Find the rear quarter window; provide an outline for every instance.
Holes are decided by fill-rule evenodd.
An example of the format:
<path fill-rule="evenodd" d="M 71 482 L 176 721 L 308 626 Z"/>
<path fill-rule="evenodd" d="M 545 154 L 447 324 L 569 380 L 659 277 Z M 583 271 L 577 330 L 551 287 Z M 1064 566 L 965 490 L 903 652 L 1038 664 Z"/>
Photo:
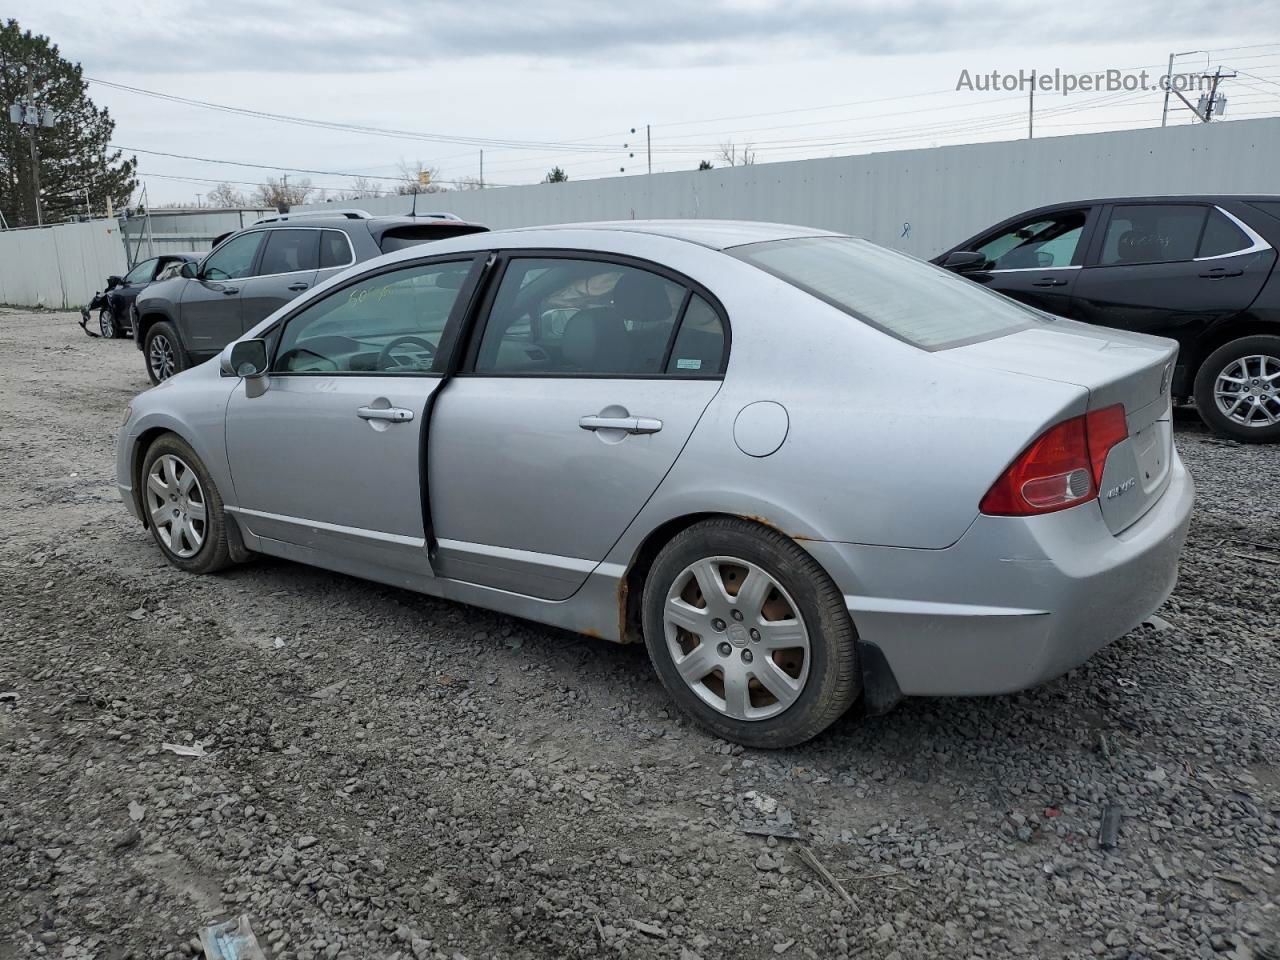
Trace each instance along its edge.
<path fill-rule="evenodd" d="M 392 227 L 383 232 L 378 243 L 383 253 L 388 253 L 431 241 L 462 236 L 473 233 L 484 232 L 486 228 L 447 221 L 435 221 Z"/>
<path fill-rule="evenodd" d="M 909 256 L 897 253 L 860 239 L 841 237 L 815 237 L 774 241 L 731 248 L 728 253 L 779 278 L 883 332 L 926 350 L 943 349 L 1007 334 L 1041 321 L 1038 314 L 969 280 Z"/>

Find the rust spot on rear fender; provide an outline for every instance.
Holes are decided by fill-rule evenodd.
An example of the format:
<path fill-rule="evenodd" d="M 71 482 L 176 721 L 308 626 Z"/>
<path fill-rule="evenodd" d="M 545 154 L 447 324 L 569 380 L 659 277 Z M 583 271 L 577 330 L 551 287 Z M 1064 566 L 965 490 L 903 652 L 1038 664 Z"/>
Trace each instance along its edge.
<path fill-rule="evenodd" d="M 743 519 L 761 524 L 775 531 L 796 541 L 815 541 L 817 538 L 787 532 L 777 525 L 763 516 L 755 515 L 738 515 Z"/>

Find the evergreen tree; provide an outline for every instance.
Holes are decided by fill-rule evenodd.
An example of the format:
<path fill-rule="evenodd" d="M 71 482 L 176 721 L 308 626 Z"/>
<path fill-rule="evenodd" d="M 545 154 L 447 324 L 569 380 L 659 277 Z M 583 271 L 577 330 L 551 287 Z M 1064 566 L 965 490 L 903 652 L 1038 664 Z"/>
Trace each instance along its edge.
<path fill-rule="evenodd" d="M 37 223 L 29 142 L 25 128 L 9 122 L 9 105 L 30 100 L 40 107 L 52 109 L 57 114 L 54 128 L 37 127 L 35 133 L 39 154 L 39 175 L 44 223 L 55 223 L 86 212 L 86 203 L 94 216 L 105 216 L 108 197 L 116 211 L 125 207 L 136 185 L 136 158 L 126 159 L 109 145 L 115 125 L 106 109 L 95 106 L 88 96 L 80 65 L 64 59 L 48 38 L 22 30 L 14 18 L 0 24 L 0 209 L 11 227 Z M 34 96 L 28 98 L 28 79 Z"/>

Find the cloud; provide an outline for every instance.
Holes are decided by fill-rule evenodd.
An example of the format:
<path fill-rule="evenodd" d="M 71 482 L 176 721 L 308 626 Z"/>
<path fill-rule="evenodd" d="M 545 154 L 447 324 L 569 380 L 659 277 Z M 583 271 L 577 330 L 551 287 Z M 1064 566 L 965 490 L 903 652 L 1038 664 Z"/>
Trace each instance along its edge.
<path fill-rule="evenodd" d="M 745 0 L 659 0 L 625 4 L 585 0 L 546 0 L 538 4 L 513 0 L 313 0 L 226 0 L 175 5 L 157 0 L 125 0 L 112 4 L 111 20 L 119 27 L 105 43 L 99 17 L 61 16 L 33 0 L 18 0 L 17 7 L 32 6 L 23 24 L 51 34 L 67 54 L 98 70 L 169 73 L 263 71 L 331 74 L 427 68 L 463 58 L 495 57 L 668 67 L 739 62 L 749 66 L 753 55 L 873 55 L 929 53 L 1005 44 L 1093 44 L 1141 29 L 1145 39 L 1194 34 L 1202 27 L 1203 7 L 1198 3 L 1142 0 L 1119 7 L 1106 0 L 1082 0 L 1066 6 L 990 0 L 979 7 L 959 0 L 862 0 L 834 3 Z M 1255 14 L 1241 0 L 1226 0 L 1213 9 L 1216 31 L 1246 33 Z"/>

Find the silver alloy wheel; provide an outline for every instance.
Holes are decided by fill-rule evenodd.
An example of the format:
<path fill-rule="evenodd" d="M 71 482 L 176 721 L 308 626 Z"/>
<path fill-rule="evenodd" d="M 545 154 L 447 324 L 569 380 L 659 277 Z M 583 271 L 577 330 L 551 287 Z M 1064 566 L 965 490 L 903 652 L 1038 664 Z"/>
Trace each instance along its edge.
<path fill-rule="evenodd" d="M 153 463 L 146 479 L 146 499 L 151 521 L 164 545 L 179 558 L 189 558 L 198 553 L 204 542 L 207 529 L 207 509 L 203 491 L 195 472 L 179 458 L 171 454 L 163 454 Z"/>
<path fill-rule="evenodd" d="M 1235 422 L 1248 427 L 1265 427 L 1280 423 L 1280 359 L 1265 355 L 1250 355 L 1233 360 L 1217 375 L 1214 391 L 1215 401 L 1221 413 Z"/>
<path fill-rule="evenodd" d="M 114 338 L 115 328 L 113 315 L 111 307 L 100 307 L 99 318 L 100 331 L 103 338 Z"/>
<path fill-rule="evenodd" d="M 167 379 L 175 373 L 175 358 L 173 346 L 164 334 L 156 334 L 151 339 L 148 349 L 152 371 L 160 382 Z"/>
<path fill-rule="evenodd" d="M 753 721 L 772 718 L 794 705 L 805 687 L 811 662 L 809 633 L 797 606 L 784 588 L 758 565 L 736 558 L 720 556 L 702 559 L 685 568 L 674 580 L 664 603 L 663 618 L 666 644 L 678 674 L 703 702 L 731 719 Z"/>

